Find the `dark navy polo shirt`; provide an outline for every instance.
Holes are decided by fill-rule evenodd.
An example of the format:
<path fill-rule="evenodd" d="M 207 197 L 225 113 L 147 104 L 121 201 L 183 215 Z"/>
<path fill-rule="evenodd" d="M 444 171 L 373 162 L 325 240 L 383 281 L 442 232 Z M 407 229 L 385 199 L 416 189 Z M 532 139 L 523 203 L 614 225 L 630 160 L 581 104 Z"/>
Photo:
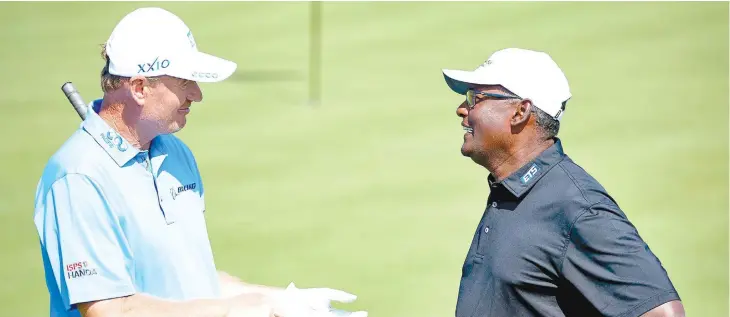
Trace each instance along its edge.
<path fill-rule="evenodd" d="M 564 154 L 560 140 L 556 139 L 555 144 L 503 181 L 496 182 L 490 177 L 490 193 L 486 209 L 477 229 L 463 266 L 455 317 L 568 316 L 586 317 L 595 316 L 637 317 L 666 302 L 680 299 L 661 263 L 651 251 L 616 202 L 596 180 Z"/>

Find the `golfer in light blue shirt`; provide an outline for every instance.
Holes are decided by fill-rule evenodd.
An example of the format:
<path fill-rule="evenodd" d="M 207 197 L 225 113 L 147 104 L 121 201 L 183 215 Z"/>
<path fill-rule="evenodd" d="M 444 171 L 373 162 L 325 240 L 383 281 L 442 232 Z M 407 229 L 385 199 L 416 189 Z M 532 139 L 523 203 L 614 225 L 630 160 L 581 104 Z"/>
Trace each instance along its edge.
<path fill-rule="evenodd" d="M 51 316 L 79 316 L 78 304 L 131 296 L 140 293 L 170 300 L 212 299 L 221 297 L 220 280 L 214 262 L 205 223 L 204 189 L 194 156 L 183 142 L 172 134 L 183 128 L 192 103 L 202 101 L 202 94 L 197 82 L 221 81 L 234 72 L 236 64 L 198 51 L 192 33 L 178 17 L 162 9 L 146 8 L 133 11 L 118 23 L 105 46 L 106 64 L 102 76 L 103 99 L 96 102 L 95 111 L 90 111 L 81 126 L 50 159 L 38 184 L 34 219 L 39 235 L 50 298 Z"/>
<path fill-rule="evenodd" d="M 198 82 L 219 82 L 231 76 L 237 64 L 198 51 L 192 32 L 176 15 L 158 8 L 142 8 L 127 15 L 117 24 L 102 52 L 106 62 L 100 82 L 105 95 L 91 107 L 84 122 L 50 159 L 37 186 L 34 220 L 38 232 L 50 302 L 50 317 L 79 316 L 89 317 L 108 316 L 226 316 L 269 317 L 275 313 L 279 316 L 327 316 L 330 300 L 354 300 L 353 295 L 342 292 L 319 292 L 290 288 L 286 290 L 247 284 L 216 269 L 205 223 L 204 186 L 194 157 L 189 148 L 173 134 L 183 128 L 192 104 L 203 100 Z M 326 303 L 327 308 L 311 309 L 310 302 Z"/>
<path fill-rule="evenodd" d="M 36 207 L 35 222 L 41 235 L 45 269 L 50 272 L 48 284 L 60 286 L 57 293 L 51 293 L 51 310 L 61 313 L 69 309 L 71 305 L 100 299 L 132 295 L 138 291 L 167 298 L 181 300 L 219 297 L 218 275 L 214 263 L 204 219 L 204 189 L 193 154 L 178 138 L 170 134 L 157 136 L 150 143 L 149 150 L 140 150 L 122 137 L 91 110 L 82 126 L 49 161 L 39 186 Z"/>

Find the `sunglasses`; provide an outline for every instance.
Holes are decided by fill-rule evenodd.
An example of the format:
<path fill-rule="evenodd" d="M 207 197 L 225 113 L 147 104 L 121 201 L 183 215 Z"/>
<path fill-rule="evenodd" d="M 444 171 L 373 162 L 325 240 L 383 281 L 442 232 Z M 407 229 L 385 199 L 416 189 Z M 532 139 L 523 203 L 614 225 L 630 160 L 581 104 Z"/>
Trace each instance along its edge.
<path fill-rule="evenodd" d="M 493 93 L 481 92 L 477 92 L 473 89 L 469 89 L 466 93 L 466 99 L 469 110 L 473 109 L 477 103 L 476 96 L 478 95 L 486 97 L 494 98 L 499 99 L 523 99 L 521 97 Z"/>

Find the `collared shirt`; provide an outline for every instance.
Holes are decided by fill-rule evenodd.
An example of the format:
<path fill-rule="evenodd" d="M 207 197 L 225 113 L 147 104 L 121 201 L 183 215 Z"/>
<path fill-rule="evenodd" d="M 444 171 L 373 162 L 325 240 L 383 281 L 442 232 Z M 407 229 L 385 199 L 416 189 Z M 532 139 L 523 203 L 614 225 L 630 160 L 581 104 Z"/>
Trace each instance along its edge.
<path fill-rule="evenodd" d="M 218 278 L 208 237 L 204 215 L 204 189 L 194 157 L 187 146 L 174 135 L 161 135 L 152 140 L 149 151 L 141 151 L 131 145 L 91 109 L 81 126 L 49 160 L 37 187 L 34 220 L 39 236 L 50 303 L 51 316 L 80 316 L 74 304 L 143 293 L 170 300 L 186 300 L 200 298 L 214 298 L 219 296 Z"/>
<path fill-rule="evenodd" d="M 679 297 L 660 261 L 652 252 L 614 200 L 599 183 L 564 153 L 560 140 L 556 138 L 556 143 L 532 161 L 504 180 L 496 183 L 490 175 L 490 194 L 485 211 L 477 229 L 463 266 L 455 317 L 560 316 L 611 316 L 632 317 L 639 316 L 655 307 Z"/>

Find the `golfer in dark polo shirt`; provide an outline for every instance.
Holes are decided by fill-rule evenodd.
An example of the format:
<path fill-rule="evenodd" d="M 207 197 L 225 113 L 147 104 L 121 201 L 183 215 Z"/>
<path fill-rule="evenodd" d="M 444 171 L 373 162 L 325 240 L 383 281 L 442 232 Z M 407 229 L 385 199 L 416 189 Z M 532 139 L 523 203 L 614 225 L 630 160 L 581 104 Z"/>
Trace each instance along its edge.
<path fill-rule="evenodd" d="M 456 309 L 456 317 L 567 316 L 585 317 L 596 316 L 635 317 L 642 316 L 685 316 L 678 294 L 661 264 L 615 201 L 598 182 L 566 155 L 557 134 L 566 104 L 571 95 L 566 77 L 550 56 L 542 52 L 510 48 L 496 52 L 482 65 L 473 71 L 443 70 L 446 82 L 453 91 L 466 96 L 466 100 L 456 109 L 466 131 L 461 152 L 489 171 L 490 193 L 486 208 L 475 234 L 463 267 Z"/>

